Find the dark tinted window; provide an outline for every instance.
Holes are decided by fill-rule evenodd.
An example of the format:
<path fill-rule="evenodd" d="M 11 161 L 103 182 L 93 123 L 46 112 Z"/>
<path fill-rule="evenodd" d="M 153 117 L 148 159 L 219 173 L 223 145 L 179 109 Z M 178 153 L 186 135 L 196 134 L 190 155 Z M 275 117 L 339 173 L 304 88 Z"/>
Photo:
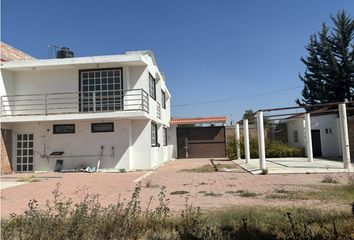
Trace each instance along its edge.
<path fill-rule="evenodd" d="M 56 124 L 58 125 L 53 125 L 53 134 L 64 134 L 75 133 L 75 124 Z"/>
<path fill-rule="evenodd" d="M 114 130 L 114 123 L 92 123 L 91 126 L 91 132 L 95 133 L 96 132 L 113 132 Z"/>

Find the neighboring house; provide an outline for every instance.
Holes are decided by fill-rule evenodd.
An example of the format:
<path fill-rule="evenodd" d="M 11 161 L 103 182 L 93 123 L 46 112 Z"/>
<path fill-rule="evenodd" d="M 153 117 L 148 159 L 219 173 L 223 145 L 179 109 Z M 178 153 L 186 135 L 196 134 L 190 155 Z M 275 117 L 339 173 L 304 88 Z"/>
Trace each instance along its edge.
<path fill-rule="evenodd" d="M 330 114 L 311 114 L 311 129 L 312 141 L 313 155 L 316 157 L 325 157 L 334 158 L 338 157 L 342 155 L 340 131 L 338 114 Z M 301 147 L 306 147 L 306 138 L 304 128 L 304 117 L 295 117 L 285 121 L 287 129 L 288 144 L 292 146 Z"/>
<path fill-rule="evenodd" d="M 10 133 L 12 140 L 6 140 L 8 149 L 12 149 L 10 159 L 13 170 L 17 172 L 46 171 L 52 171 L 58 168 L 65 170 L 70 170 L 88 167 L 97 167 L 101 170 L 117 171 L 121 170 L 152 169 L 171 159 L 172 153 L 168 151 L 169 138 L 170 104 L 171 96 L 167 88 L 164 77 L 158 69 L 153 53 L 149 51 L 136 51 L 118 55 L 81 57 L 58 59 L 49 59 L 39 60 L 35 59 L 1 62 L 1 128 Z"/>
<path fill-rule="evenodd" d="M 36 59 L 26 53 L 23 52 L 3 42 L 0 42 L 0 46 L 1 52 L 0 61 L 2 62 L 18 60 L 27 60 Z"/>
<path fill-rule="evenodd" d="M 12 132 L 8 130 L 4 129 L 1 129 L 1 148 L 0 146 L 1 152 L 0 157 L 1 161 L 0 166 L 1 170 L 1 174 L 7 174 L 12 172 L 11 164 L 9 160 L 10 158 L 11 160 L 12 153 L 12 149 L 10 149 L 11 145 L 12 137 Z M 17 60 L 23 60 L 34 59 L 33 57 L 7 44 L 3 42 L 0 42 L 0 62 L 12 61 Z"/>

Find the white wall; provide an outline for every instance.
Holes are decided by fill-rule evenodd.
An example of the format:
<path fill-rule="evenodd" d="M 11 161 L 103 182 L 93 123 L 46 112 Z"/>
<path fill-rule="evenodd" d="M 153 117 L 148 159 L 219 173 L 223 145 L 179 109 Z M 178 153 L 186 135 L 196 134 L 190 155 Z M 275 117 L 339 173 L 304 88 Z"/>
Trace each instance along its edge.
<path fill-rule="evenodd" d="M 150 160 L 151 152 L 151 124 L 149 120 L 135 120 L 133 121 L 132 121 L 133 143 L 133 157 L 134 159 L 132 169 L 149 169 L 152 167 L 151 158 Z"/>
<path fill-rule="evenodd" d="M 322 152 L 323 156 L 330 156 L 337 157 L 341 155 L 342 155 L 341 146 L 340 134 L 339 121 L 338 117 L 335 113 L 331 115 L 317 116 L 311 117 L 311 126 L 312 130 L 320 130 Z M 326 134 L 326 129 L 331 129 L 331 133 Z"/>
<path fill-rule="evenodd" d="M 113 121 L 115 125 L 114 132 L 98 133 L 91 133 L 91 122 L 84 121 L 76 122 L 60 122 L 60 124 L 71 123 L 75 123 L 75 134 L 53 134 L 53 122 L 22 123 L 13 124 L 14 143 L 13 156 L 14 156 L 13 163 L 15 165 L 16 153 L 15 149 L 16 133 L 34 133 L 34 149 L 35 153 L 34 162 L 36 171 L 46 171 L 54 169 L 56 159 L 64 159 L 63 169 L 72 169 L 81 165 L 88 165 L 92 167 L 97 165 L 98 160 L 101 160 L 100 169 L 119 169 L 123 168 L 129 170 L 129 127 L 129 120 L 121 120 L 119 121 Z M 82 157 L 50 158 L 49 161 L 45 157 L 41 157 L 44 153 L 44 143 L 46 146 L 46 153 L 48 156 L 51 152 L 58 151 L 64 151 L 64 155 L 68 156 L 93 155 L 98 155 L 93 157 Z M 101 155 L 101 146 L 103 146 L 103 158 Z M 59 122 L 55 122 L 57 125 Z"/>
<path fill-rule="evenodd" d="M 305 147 L 306 145 L 305 131 L 304 130 L 303 119 L 297 119 L 290 121 L 287 123 L 287 127 L 288 141 L 289 145 L 297 147 Z M 298 142 L 295 142 L 294 139 L 294 131 L 297 131 L 298 133 Z"/>
<path fill-rule="evenodd" d="M 1 71 L 0 78 L 0 96 L 9 95 L 13 95 L 14 93 L 14 80 L 13 82 L 14 75 L 12 72 L 5 70 L 2 69 Z M 6 105 L 2 105 L 4 113 L 4 114 L 6 113 L 11 114 L 11 108 L 7 105 L 9 104 L 4 104 Z M 2 99 L 5 101 L 7 101 L 7 99 Z M 1 102 L 0 104 L 2 104 Z"/>
<path fill-rule="evenodd" d="M 72 169 L 87 166 L 93 167 L 97 165 L 98 160 L 100 160 L 100 169 L 113 169 L 117 170 L 121 169 L 130 170 L 149 169 L 154 168 L 171 159 L 168 153 L 168 146 L 163 146 L 162 125 L 158 125 L 158 140 L 161 147 L 151 147 L 151 121 L 147 120 L 108 120 L 104 121 L 71 121 L 49 122 L 23 123 L 18 123 L 8 124 L 7 127 L 13 129 L 14 138 L 13 147 L 13 166 L 16 170 L 16 133 L 30 133 L 34 134 L 34 171 L 52 171 L 55 167 L 56 159 L 64 159 L 63 169 Z M 91 133 L 91 123 L 96 123 L 99 122 L 114 122 L 114 132 L 98 133 Z M 75 134 L 53 134 L 53 124 L 72 124 L 75 123 Z M 64 151 L 64 157 L 49 158 L 49 160 L 42 155 L 48 155 L 55 151 Z M 101 146 L 103 146 L 103 156 L 101 156 Z"/>
<path fill-rule="evenodd" d="M 311 116 L 311 130 L 320 130 L 321 141 L 322 155 L 324 157 L 337 157 L 342 154 L 341 147 L 340 132 L 338 115 L 334 114 L 329 114 L 327 115 L 315 116 Z M 303 125 L 303 119 L 295 119 L 287 122 L 288 132 L 288 139 L 289 145 L 294 146 L 301 146 L 306 147 L 306 143 Z M 299 142 L 295 144 L 294 140 L 293 133 L 297 129 L 299 137 Z M 326 129 L 331 129 L 331 133 L 326 133 Z"/>
<path fill-rule="evenodd" d="M 173 159 L 177 158 L 177 140 L 176 125 L 171 125 L 169 129 L 168 130 L 168 157 L 169 159 Z"/>

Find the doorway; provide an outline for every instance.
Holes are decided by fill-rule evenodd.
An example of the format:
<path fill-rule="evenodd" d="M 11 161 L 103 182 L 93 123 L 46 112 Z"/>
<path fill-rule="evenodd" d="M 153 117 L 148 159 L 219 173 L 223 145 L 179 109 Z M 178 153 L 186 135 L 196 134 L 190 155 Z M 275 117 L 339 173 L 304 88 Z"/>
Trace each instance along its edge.
<path fill-rule="evenodd" d="M 312 144 L 313 156 L 316 157 L 321 157 L 322 155 L 321 141 L 321 137 L 320 130 L 313 130 L 311 131 L 312 139 Z"/>
<path fill-rule="evenodd" d="M 33 148 L 33 143 L 34 139 L 33 138 L 33 134 L 16 134 L 16 171 L 19 172 L 32 172 L 34 168 L 33 167 L 33 159 L 34 155 Z"/>

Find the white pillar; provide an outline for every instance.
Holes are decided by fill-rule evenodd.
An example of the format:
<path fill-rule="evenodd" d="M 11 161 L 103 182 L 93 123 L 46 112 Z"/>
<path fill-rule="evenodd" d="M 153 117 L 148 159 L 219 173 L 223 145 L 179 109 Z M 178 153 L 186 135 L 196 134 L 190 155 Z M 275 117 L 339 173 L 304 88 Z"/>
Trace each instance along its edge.
<path fill-rule="evenodd" d="M 306 113 L 305 115 L 305 119 L 306 137 L 306 147 L 308 160 L 309 162 L 313 162 L 313 156 L 312 141 L 311 126 L 310 113 Z"/>
<path fill-rule="evenodd" d="M 244 134 L 244 143 L 245 157 L 246 163 L 248 163 L 250 159 L 250 154 L 249 137 L 248 120 L 249 119 L 245 119 L 243 120 Z"/>
<path fill-rule="evenodd" d="M 240 150 L 240 134 L 239 123 L 236 123 L 235 129 L 236 133 L 236 139 L 235 137 L 236 143 L 236 159 L 239 159 L 237 160 L 241 159 Z"/>
<path fill-rule="evenodd" d="M 266 168 L 266 164 L 265 145 L 264 128 L 263 113 L 262 111 L 258 111 L 257 114 L 257 124 L 258 138 L 258 142 L 259 160 L 260 168 L 261 170 L 265 170 Z"/>
<path fill-rule="evenodd" d="M 338 106 L 339 110 L 340 124 L 341 140 L 342 150 L 343 160 L 344 168 L 351 170 L 351 165 L 350 150 L 348 132 L 347 120 L 346 105 L 344 104 L 339 104 Z"/>

